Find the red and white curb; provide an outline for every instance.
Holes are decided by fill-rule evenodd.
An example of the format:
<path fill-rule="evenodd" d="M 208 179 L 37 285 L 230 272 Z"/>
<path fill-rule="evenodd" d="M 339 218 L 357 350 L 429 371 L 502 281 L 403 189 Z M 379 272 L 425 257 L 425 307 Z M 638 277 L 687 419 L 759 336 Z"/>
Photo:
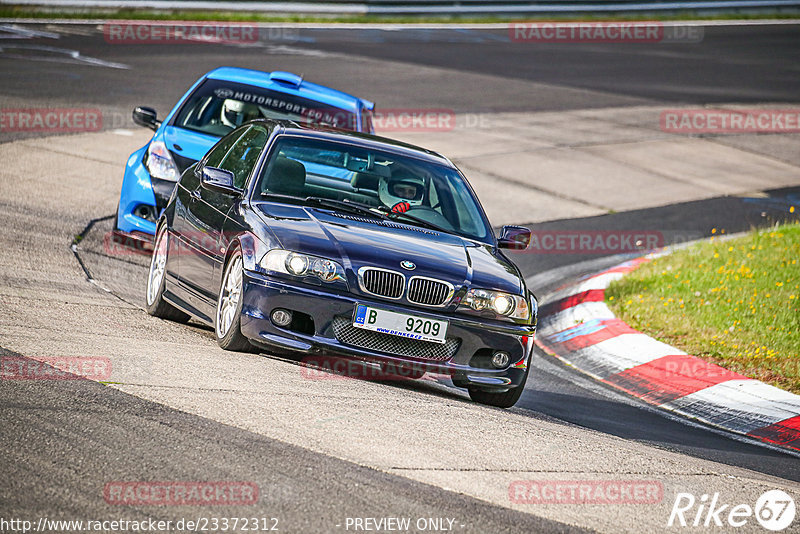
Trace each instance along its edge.
<path fill-rule="evenodd" d="M 628 261 L 602 272 L 584 278 L 547 296 L 540 305 L 540 319 L 535 343 L 546 352 L 594 378 L 659 407 L 706 424 L 800 452 L 800 396 L 788 392 L 704 361 L 637 331 L 616 317 L 604 303 L 606 289 L 611 282 L 620 278 L 651 258 L 651 256 Z"/>

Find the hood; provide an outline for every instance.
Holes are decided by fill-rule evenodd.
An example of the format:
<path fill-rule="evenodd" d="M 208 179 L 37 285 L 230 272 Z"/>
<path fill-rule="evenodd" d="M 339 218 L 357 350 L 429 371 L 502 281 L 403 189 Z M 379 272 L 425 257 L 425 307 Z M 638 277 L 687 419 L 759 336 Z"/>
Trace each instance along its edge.
<path fill-rule="evenodd" d="M 358 269 L 364 266 L 378 267 L 405 273 L 408 277 L 418 275 L 444 280 L 453 284 L 457 291 L 464 286 L 499 290 L 521 295 L 522 287 L 521 279 L 517 268 L 502 256 L 494 253 L 493 247 L 476 243 L 461 237 L 391 221 L 385 221 L 322 209 L 274 203 L 254 203 L 254 207 L 284 249 L 330 258 L 340 262 L 347 272 L 349 282 L 355 282 Z M 412 261 L 417 267 L 409 272 L 399 265 L 404 261 Z"/>
<path fill-rule="evenodd" d="M 172 126 L 166 126 L 162 132 L 161 137 L 168 149 L 176 158 L 176 163 L 180 168 L 181 172 L 191 164 L 203 158 L 204 156 L 219 139 L 219 137 L 212 136 L 189 130 Z M 182 161 L 179 163 L 177 160 L 179 157 Z"/>

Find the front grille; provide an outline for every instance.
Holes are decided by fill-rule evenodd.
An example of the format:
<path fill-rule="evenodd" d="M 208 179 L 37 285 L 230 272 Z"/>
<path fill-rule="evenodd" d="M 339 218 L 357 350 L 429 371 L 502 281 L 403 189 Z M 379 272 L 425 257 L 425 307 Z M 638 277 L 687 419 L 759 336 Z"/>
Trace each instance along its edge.
<path fill-rule="evenodd" d="M 432 361 L 446 361 L 452 358 L 458 350 L 461 340 L 453 337 L 447 337 L 444 344 L 404 338 L 399 336 L 366 330 L 354 327 L 349 317 L 338 316 L 333 319 L 333 328 L 336 339 L 341 343 L 376 352 L 392 355 Z"/>
<path fill-rule="evenodd" d="M 363 268 L 359 270 L 359 279 L 362 289 L 371 294 L 391 299 L 398 299 L 402 296 L 405 282 L 405 278 L 401 273 L 373 268 Z"/>
<path fill-rule="evenodd" d="M 448 283 L 432 279 L 421 277 L 412 277 L 409 283 L 407 298 L 409 302 L 422 305 L 433 306 L 440 306 L 447 303 L 452 296 L 453 290 L 453 286 Z"/>

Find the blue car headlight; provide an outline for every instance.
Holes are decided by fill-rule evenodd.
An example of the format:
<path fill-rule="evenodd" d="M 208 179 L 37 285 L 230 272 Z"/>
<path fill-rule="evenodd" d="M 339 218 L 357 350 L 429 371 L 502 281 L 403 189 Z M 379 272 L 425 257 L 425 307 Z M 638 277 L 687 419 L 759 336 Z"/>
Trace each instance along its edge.
<path fill-rule="evenodd" d="M 280 249 L 274 249 L 265 254 L 259 263 L 260 267 L 266 271 L 284 274 L 299 277 L 313 277 L 325 283 L 331 283 L 346 280 L 344 270 L 338 262 L 328 259 Z"/>
<path fill-rule="evenodd" d="M 155 178 L 177 182 L 180 177 L 180 174 L 174 161 L 165 144 L 160 141 L 154 141 L 148 146 L 147 155 L 145 166 L 152 177 Z"/>
<path fill-rule="evenodd" d="M 501 317 L 526 320 L 530 318 L 530 309 L 527 301 L 524 297 L 496 291 L 480 289 L 470 289 L 462 299 L 458 309 L 463 311 L 468 310 L 479 312 L 490 311 Z"/>

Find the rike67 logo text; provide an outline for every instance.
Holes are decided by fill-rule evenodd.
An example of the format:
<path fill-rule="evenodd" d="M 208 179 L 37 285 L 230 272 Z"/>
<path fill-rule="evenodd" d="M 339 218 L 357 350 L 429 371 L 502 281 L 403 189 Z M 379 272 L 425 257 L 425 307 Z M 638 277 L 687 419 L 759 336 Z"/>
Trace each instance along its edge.
<path fill-rule="evenodd" d="M 754 507 L 748 504 L 729 504 L 722 501 L 718 492 L 712 495 L 704 494 L 698 499 L 691 493 L 678 493 L 672 508 L 667 525 L 669 527 L 722 527 L 726 529 L 745 526 L 754 518 L 764 528 L 771 531 L 782 531 L 791 525 L 795 517 L 796 512 L 795 503 L 792 497 L 782 490 L 771 490 L 763 493 L 757 500 Z"/>

